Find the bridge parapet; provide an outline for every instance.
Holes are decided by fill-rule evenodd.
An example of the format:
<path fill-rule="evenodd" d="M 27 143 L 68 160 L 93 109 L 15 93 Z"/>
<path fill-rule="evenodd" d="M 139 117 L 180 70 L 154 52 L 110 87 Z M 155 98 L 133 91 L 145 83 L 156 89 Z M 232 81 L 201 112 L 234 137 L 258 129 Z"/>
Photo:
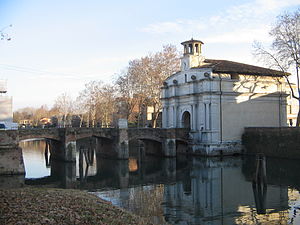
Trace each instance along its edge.
<path fill-rule="evenodd" d="M 22 140 L 38 138 L 42 138 L 49 139 L 53 140 L 60 141 L 61 137 L 60 132 L 61 134 L 61 129 L 65 129 L 63 128 L 49 128 L 45 129 L 41 128 L 34 128 L 30 129 L 19 129 L 18 132 L 19 139 L 20 141 Z"/>

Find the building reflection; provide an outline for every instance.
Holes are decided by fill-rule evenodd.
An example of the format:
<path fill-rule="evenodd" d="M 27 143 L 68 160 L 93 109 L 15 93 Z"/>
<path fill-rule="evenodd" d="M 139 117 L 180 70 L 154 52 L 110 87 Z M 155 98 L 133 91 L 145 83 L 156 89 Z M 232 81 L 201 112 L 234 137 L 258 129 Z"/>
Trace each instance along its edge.
<path fill-rule="evenodd" d="M 241 171 L 242 160 L 233 158 L 225 161 L 214 159 L 193 159 L 192 164 L 192 169 L 186 179 L 180 181 L 173 185 L 165 185 L 165 214 L 168 222 L 176 224 L 256 224 L 256 220 L 270 222 L 272 217 L 278 222 L 282 222 L 286 223 L 288 219 L 286 212 L 288 208 L 288 188 L 280 186 L 271 186 L 265 187 L 264 192 L 258 195 L 257 190 L 253 188 L 252 181 L 247 181 Z M 187 190 L 186 185 L 189 181 L 191 184 L 191 190 Z"/>

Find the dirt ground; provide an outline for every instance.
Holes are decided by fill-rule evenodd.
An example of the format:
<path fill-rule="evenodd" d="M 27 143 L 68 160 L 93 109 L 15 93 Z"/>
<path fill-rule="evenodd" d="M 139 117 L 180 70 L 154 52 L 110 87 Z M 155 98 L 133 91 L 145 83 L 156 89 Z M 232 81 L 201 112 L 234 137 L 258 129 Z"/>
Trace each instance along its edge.
<path fill-rule="evenodd" d="M 83 191 L 70 189 L 38 188 L 24 188 L 20 189 L 0 189 L 0 224 L 6 225 L 27 224 L 57 224 L 61 225 L 76 224 L 91 225 L 95 224 L 132 225 L 139 225 L 152 224 L 143 219 L 128 212 L 114 206 L 109 202 L 99 199 L 98 197 Z"/>

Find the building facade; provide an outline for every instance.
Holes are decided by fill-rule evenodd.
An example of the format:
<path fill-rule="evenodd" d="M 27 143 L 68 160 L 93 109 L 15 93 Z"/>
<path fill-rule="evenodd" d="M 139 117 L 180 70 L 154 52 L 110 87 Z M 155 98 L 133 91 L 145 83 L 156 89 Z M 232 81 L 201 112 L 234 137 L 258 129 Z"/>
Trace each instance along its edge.
<path fill-rule="evenodd" d="M 203 42 L 194 39 L 181 43 L 184 47 L 184 53 L 181 59 L 181 70 L 166 79 L 162 88 L 162 94 L 161 98 L 163 106 L 162 121 L 163 128 L 189 128 L 192 142 L 190 144 L 193 154 L 210 155 L 222 155 L 238 153 L 241 151 L 241 138 L 244 128 L 253 126 L 266 127 L 278 127 L 287 125 L 286 100 L 288 87 L 283 72 L 240 63 L 224 60 L 205 59 L 202 53 L 202 48 Z"/>
<path fill-rule="evenodd" d="M 287 122 L 289 126 L 296 126 L 297 119 L 299 108 L 299 101 L 295 98 L 292 97 L 292 95 L 291 90 L 287 90 L 289 91 L 289 96 L 287 100 Z M 291 86 L 295 95 L 298 96 L 298 94 L 297 85 L 292 83 Z"/>

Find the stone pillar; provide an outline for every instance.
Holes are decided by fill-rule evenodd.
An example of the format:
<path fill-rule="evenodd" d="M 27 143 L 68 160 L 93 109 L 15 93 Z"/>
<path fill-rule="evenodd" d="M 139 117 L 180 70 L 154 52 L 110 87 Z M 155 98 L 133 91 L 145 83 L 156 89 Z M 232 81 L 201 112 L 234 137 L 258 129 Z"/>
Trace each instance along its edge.
<path fill-rule="evenodd" d="M 76 162 L 76 141 L 71 139 L 70 140 L 68 136 L 67 129 L 65 128 L 59 128 L 58 130 L 60 138 L 60 140 L 52 140 L 50 141 L 50 145 L 51 159 L 64 161 L 69 162 Z"/>
<path fill-rule="evenodd" d="M 51 159 L 55 160 L 59 160 L 69 162 L 76 162 L 76 141 L 72 141 L 66 142 L 64 140 L 62 141 L 51 141 L 50 147 Z"/>
<path fill-rule="evenodd" d="M 114 144 L 117 146 L 115 146 L 117 153 L 117 158 L 120 159 L 128 159 L 129 157 L 129 149 L 128 142 L 129 144 L 128 135 L 128 129 L 119 129 L 119 134 L 118 143 Z"/>
<path fill-rule="evenodd" d="M 119 184 L 121 189 L 124 188 L 128 188 L 129 184 L 129 170 L 128 163 L 124 161 L 118 161 L 116 167 L 115 167 L 119 180 Z"/>
<path fill-rule="evenodd" d="M 162 116 L 162 126 L 163 128 L 167 128 L 167 108 L 165 107 L 163 107 Z"/>
<path fill-rule="evenodd" d="M 76 163 L 74 162 L 70 163 L 64 163 L 64 168 L 63 184 L 63 188 L 75 188 L 76 186 L 76 180 L 77 182 L 76 175 Z"/>
<path fill-rule="evenodd" d="M 197 130 L 197 104 L 193 104 L 192 107 L 192 119 L 191 117 L 192 121 L 192 130 Z"/>
<path fill-rule="evenodd" d="M 174 127 L 174 123 L 173 125 L 174 121 L 173 119 L 174 111 L 174 106 L 169 107 L 170 110 L 169 115 L 169 127 Z"/>
<path fill-rule="evenodd" d="M 175 103 L 173 113 L 173 127 L 176 128 L 177 128 L 177 106 Z"/>
<path fill-rule="evenodd" d="M 166 140 L 162 143 L 163 155 L 166 157 L 176 157 L 176 139 L 164 139 Z"/>
<path fill-rule="evenodd" d="M 209 103 L 205 103 L 205 126 L 206 130 L 210 130 L 211 129 L 210 124 L 210 105 Z"/>
<path fill-rule="evenodd" d="M 70 142 L 66 142 L 65 145 L 64 152 L 64 156 L 63 160 L 69 162 L 76 162 L 76 141 L 68 141 Z"/>
<path fill-rule="evenodd" d="M 194 130 L 198 130 L 198 108 L 196 103 L 194 106 Z"/>
<path fill-rule="evenodd" d="M 193 131 L 195 126 L 194 121 L 194 112 L 195 114 L 194 110 L 194 106 L 192 103 L 191 108 L 191 128 Z"/>
<path fill-rule="evenodd" d="M 213 142 L 217 142 L 220 141 L 220 129 L 221 127 L 220 122 L 221 124 L 220 112 L 219 99 L 214 99 L 211 104 L 211 113 L 210 111 L 211 119 L 211 130 L 213 131 L 212 136 L 212 140 Z"/>
<path fill-rule="evenodd" d="M 200 105 L 199 103 L 198 108 L 198 117 L 197 115 L 198 121 L 198 126 L 201 131 L 201 126 L 204 130 L 205 122 L 205 111 L 204 104 L 202 104 Z"/>
<path fill-rule="evenodd" d="M 4 131 L 0 131 L 0 173 L 1 175 L 8 174 L 25 174 L 25 171 L 23 159 L 22 150 L 19 146 L 18 130 L 11 130 L 7 131 L 3 130 Z"/>
<path fill-rule="evenodd" d="M 165 127 L 163 128 L 168 128 L 169 126 L 169 118 L 168 120 L 169 116 L 169 107 L 167 107 L 169 106 L 165 107 L 165 117 L 163 119 L 165 122 Z"/>

